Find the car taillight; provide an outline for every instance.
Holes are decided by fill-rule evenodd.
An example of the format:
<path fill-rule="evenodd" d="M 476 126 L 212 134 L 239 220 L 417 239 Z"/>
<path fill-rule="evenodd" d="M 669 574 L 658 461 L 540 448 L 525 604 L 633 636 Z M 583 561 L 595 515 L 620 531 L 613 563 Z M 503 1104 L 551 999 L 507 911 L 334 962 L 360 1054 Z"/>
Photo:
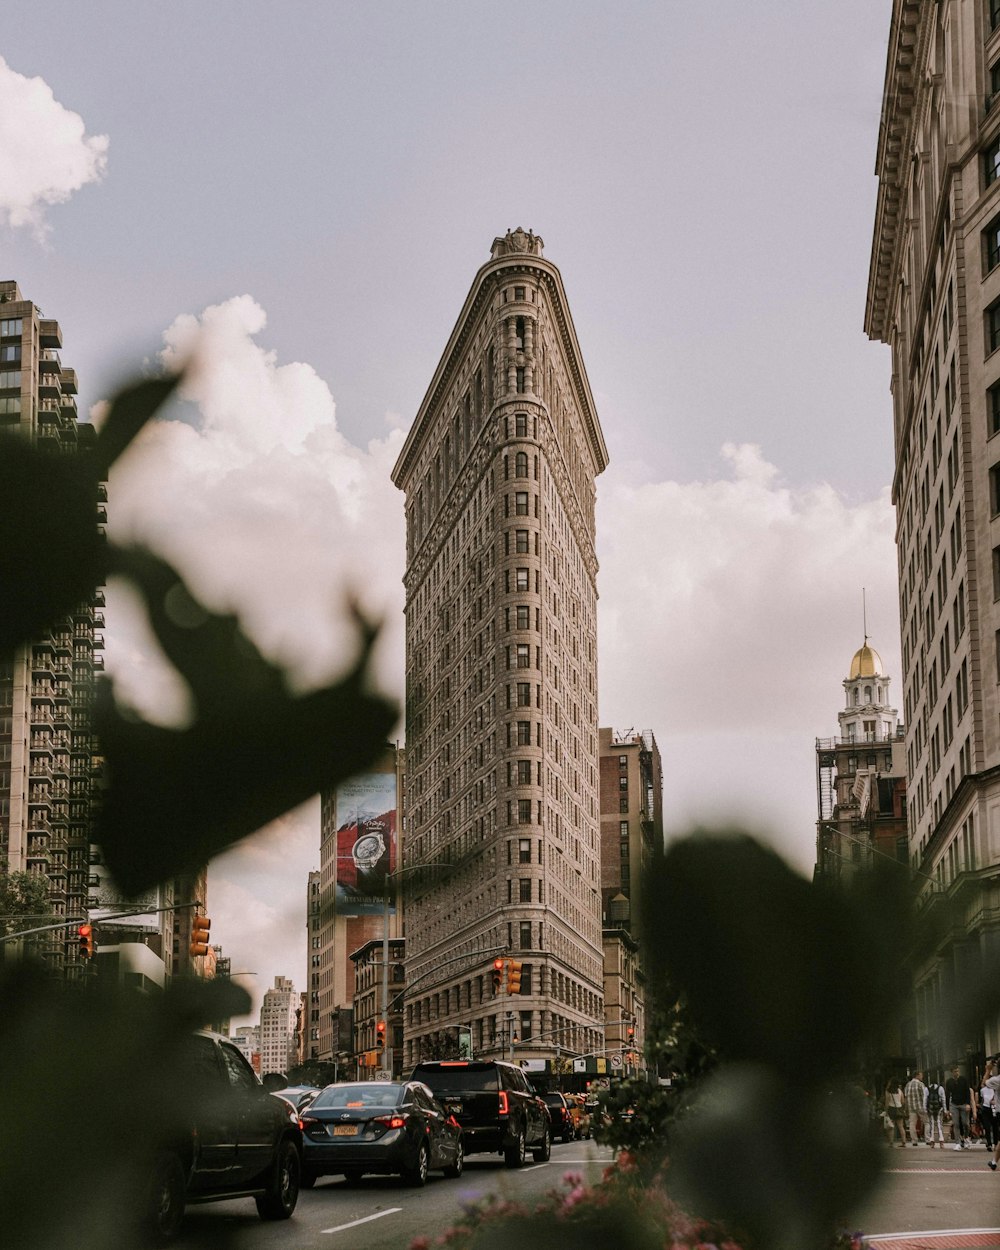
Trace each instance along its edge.
<path fill-rule="evenodd" d="M 501 1116 L 509 1114 L 508 1100 L 507 1091 L 499 1091 L 499 1113 Z"/>
<path fill-rule="evenodd" d="M 405 1127 L 407 1121 L 407 1117 L 398 1115 L 383 1117 L 377 1117 L 372 1120 L 372 1124 L 380 1126 L 384 1130 L 397 1129 Z"/>
<path fill-rule="evenodd" d="M 313 1131 L 318 1127 L 323 1127 L 322 1122 L 315 1118 L 306 1116 L 300 1118 L 299 1123 L 300 1127 L 303 1132 Z"/>

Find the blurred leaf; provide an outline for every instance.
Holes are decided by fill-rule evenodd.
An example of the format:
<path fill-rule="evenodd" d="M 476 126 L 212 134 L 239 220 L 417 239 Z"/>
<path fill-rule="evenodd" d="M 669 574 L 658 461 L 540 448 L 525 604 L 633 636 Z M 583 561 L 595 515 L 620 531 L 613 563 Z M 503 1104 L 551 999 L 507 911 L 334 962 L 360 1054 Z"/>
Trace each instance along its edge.
<path fill-rule="evenodd" d="M 134 1250 L 139 1243 L 136 1226 L 155 1145 L 178 1124 L 188 1125 L 195 1094 L 183 1076 L 181 1040 L 210 1019 L 246 1012 L 251 1004 L 246 992 L 228 982 L 180 981 L 151 997 L 97 981 L 85 985 L 54 982 L 45 968 L 23 963 L 0 974 L 0 1070 L 6 1074 L 0 1130 L 0 1210 L 3 1214 L 3 1244 L 32 1250 Z"/>
<path fill-rule="evenodd" d="M 784 1074 L 760 1065 L 732 1064 L 709 1076 L 688 1113 L 677 1121 L 673 1135 L 670 1174 L 674 1196 L 708 1218 L 723 1220 L 728 1227 L 740 1229 L 748 1244 L 763 1250 L 822 1250 L 830 1245 L 832 1232 L 868 1193 L 879 1172 L 882 1146 L 870 1133 L 867 1106 L 861 1092 L 837 1083 L 820 1081 L 808 1086 L 785 1079 Z"/>
<path fill-rule="evenodd" d="M 381 753 L 398 714 L 394 706 L 364 689 L 368 660 L 376 632 L 358 618 L 362 646 L 357 664 L 340 683 L 299 697 L 288 693 L 282 671 L 263 659 L 232 617 L 213 614 L 195 601 L 173 568 L 149 554 L 134 551 L 116 556 L 116 569 L 129 575 L 145 597 L 152 625 L 167 655 L 190 686 L 196 709 L 195 723 L 188 729 L 166 729 L 124 717 L 115 707 L 108 682 L 101 682 L 95 709 L 95 724 L 106 761 L 107 784 L 96 833 L 113 876 L 127 894 L 136 894 L 175 873 L 196 870 L 216 854 L 318 792 L 357 773 Z"/>
<path fill-rule="evenodd" d="M 88 597 L 106 577 L 106 544 L 97 522 L 98 485 L 107 475 L 109 466 L 175 388 L 178 377 L 143 381 L 126 387 L 113 399 L 107 419 L 93 450 L 67 455 L 42 450 L 19 435 L 0 435 L 0 601 L 5 606 L 0 618 L 0 654 L 39 634 L 60 616 Z"/>
<path fill-rule="evenodd" d="M 876 871 L 860 877 L 853 891 L 820 888 L 793 873 L 779 857 L 744 834 L 701 834 L 671 845 L 651 871 L 645 913 L 652 918 L 644 938 L 655 986 L 670 981 L 684 996 L 696 1027 L 722 1058 L 770 1064 L 804 1082 L 852 1067 L 857 1044 L 895 1012 L 905 990 L 898 973 L 908 933 L 909 893 L 907 872 Z"/>

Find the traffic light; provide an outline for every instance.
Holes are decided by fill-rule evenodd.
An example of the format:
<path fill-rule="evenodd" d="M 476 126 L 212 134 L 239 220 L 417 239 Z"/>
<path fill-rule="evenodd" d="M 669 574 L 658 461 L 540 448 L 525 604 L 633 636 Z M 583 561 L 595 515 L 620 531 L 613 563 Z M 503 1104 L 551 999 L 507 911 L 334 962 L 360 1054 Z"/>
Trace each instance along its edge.
<path fill-rule="evenodd" d="M 635 1034 L 635 1026 L 633 1023 L 629 1023 L 627 1029 L 627 1033 L 628 1041 L 630 1045 L 634 1042 Z"/>
<path fill-rule="evenodd" d="M 80 956 L 85 959 L 89 959 L 93 957 L 94 951 L 94 945 L 93 926 L 87 922 L 78 926 L 78 943 Z"/>
<path fill-rule="evenodd" d="M 190 946 L 189 948 L 191 957 L 199 957 L 207 955 L 209 947 L 208 939 L 211 922 L 207 916 L 194 915 L 191 924 Z"/>
<path fill-rule="evenodd" d="M 492 984 L 493 994 L 496 995 L 500 992 L 503 980 L 504 959 L 500 958 L 496 958 L 493 962 L 492 973 Z"/>
<path fill-rule="evenodd" d="M 521 980 L 522 966 L 521 962 L 511 959 L 507 959 L 507 976 L 506 985 L 508 994 L 520 994 L 521 990 Z"/>
<path fill-rule="evenodd" d="M 377 1048 L 380 1052 L 385 1050 L 386 1036 L 386 1022 L 380 1019 L 376 1025 L 376 1040 Z"/>

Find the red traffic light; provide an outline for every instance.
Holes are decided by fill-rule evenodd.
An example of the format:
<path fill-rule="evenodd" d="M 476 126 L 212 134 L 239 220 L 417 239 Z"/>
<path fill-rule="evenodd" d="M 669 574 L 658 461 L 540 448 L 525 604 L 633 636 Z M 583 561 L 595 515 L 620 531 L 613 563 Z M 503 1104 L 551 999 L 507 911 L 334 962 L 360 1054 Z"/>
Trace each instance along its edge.
<path fill-rule="evenodd" d="M 78 945 L 81 956 L 86 959 L 92 958 L 94 951 L 93 926 L 87 922 L 78 926 Z"/>
<path fill-rule="evenodd" d="M 500 991 L 503 979 L 504 960 L 501 958 L 497 958 L 493 961 L 492 974 L 492 983 L 493 993 L 496 994 Z"/>
<path fill-rule="evenodd" d="M 377 1047 L 380 1051 L 384 1050 L 386 1041 L 386 1022 L 380 1019 L 376 1025 L 376 1037 Z"/>

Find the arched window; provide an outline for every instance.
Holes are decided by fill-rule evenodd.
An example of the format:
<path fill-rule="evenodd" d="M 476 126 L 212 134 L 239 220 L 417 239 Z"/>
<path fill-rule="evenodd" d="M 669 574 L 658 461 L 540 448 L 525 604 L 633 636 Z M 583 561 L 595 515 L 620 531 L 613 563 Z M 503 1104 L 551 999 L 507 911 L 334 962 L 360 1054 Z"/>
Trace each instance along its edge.
<path fill-rule="evenodd" d="M 866 704 L 871 703 L 872 699 L 872 688 L 869 686 L 865 686 L 865 700 Z"/>
<path fill-rule="evenodd" d="M 855 706 L 859 705 L 860 701 L 860 691 L 855 687 L 854 693 L 854 697 L 853 701 Z"/>
<path fill-rule="evenodd" d="M 517 452 L 515 458 L 515 477 L 528 477 L 528 457 L 526 452 Z"/>

